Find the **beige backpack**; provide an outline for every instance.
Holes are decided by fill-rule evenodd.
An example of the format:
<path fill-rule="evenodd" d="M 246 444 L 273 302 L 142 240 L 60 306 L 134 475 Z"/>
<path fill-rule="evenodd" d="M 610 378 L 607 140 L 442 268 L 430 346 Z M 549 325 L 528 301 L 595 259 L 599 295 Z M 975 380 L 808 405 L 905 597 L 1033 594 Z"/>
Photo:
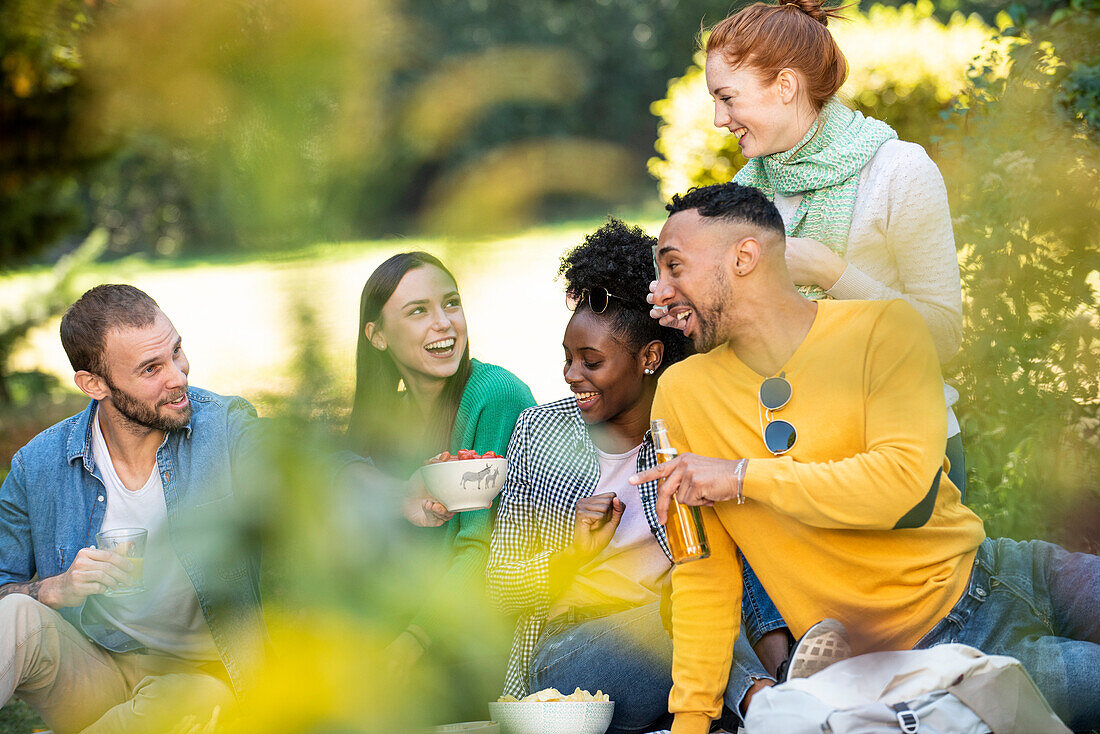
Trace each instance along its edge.
<path fill-rule="evenodd" d="M 1072 734 L 1056 716 L 1020 663 L 1012 657 L 986 655 L 973 648 L 962 644 L 945 644 L 923 650 L 871 653 L 838 662 L 807 678 L 793 679 L 775 687 L 764 689 L 754 696 L 745 721 L 745 734 L 976 734 Z"/>

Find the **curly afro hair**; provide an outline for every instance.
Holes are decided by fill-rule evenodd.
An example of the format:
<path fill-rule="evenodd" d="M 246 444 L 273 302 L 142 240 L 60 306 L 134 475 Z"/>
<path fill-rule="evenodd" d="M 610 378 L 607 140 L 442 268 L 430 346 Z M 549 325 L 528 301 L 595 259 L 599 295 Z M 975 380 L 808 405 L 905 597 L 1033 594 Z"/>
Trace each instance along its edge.
<path fill-rule="evenodd" d="M 610 331 L 623 346 L 632 351 L 637 351 L 653 340 L 664 343 L 664 357 L 659 372 L 693 353 L 692 343 L 679 330 L 663 327 L 649 315 L 651 307 L 647 301 L 650 283 L 654 278 L 652 248 L 658 241 L 638 227 L 631 227 L 615 217 L 608 217 L 608 221 L 594 232 L 586 236 L 583 243 L 562 257 L 558 276 L 564 279 L 566 294 L 578 303 L 577 310 L 590 308 L 589 300 L 581 298 L 583 293 L 605 289 L 612 295 L 602 316 L 610 320 Z"/>

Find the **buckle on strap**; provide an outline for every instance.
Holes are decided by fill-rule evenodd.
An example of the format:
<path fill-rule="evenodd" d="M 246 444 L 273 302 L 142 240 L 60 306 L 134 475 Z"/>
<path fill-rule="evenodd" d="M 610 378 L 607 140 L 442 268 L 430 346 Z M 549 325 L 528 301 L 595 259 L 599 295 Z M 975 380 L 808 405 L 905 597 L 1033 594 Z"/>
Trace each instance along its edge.
<path fill-rule="evenodd" d="M 895 712 L 899 727 L 903 734 L 916 734 L 919 730 L 919 716 L 904 703 L 891 704 L 889 708 Z"/>

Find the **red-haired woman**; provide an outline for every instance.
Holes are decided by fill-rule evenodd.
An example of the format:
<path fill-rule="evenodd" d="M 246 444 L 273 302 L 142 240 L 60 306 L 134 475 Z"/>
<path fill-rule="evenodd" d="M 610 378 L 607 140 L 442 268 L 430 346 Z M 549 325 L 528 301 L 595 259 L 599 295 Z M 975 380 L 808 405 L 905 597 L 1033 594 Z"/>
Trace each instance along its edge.
<path fill-rule="evenodd" d="M 939 170 L 919 144 L 900 141 L 891 126 L 851 110 L 836 97 L 848 74 L 847 61 L 826 25 L 839 14 L 816 0 L 790 0 L 779 5 L 755 3 L 726 18 L 712 29 L 706 41 L 705 79 L 715 106 L 714 125 L 734 134 L 748 163 L 736 175 L 734 181 L 759 188 L 774 201 L 783 218 L 787 235 L 786 261 L 793 278 L 807 297 L 847 299 L 905 299 L 921 314 L 932 335 L 942 363 L 959 350 L 962 323 L 960 277 L 945 187 Z M 948 419 L 946 453 L 950 461 L 949 479 L 960 492 L 965 492 L 964 456 L 958 423 L 951 409 L 959 394 L 945 384 Z M 746 618 L 750 640 L 781 625 L 778 616 L 771 622 Z M 767 599 L 752 599 L 754 583 L 746 583 L 746 610 L 771 607 Z M 754 644 L 769 669 L 775 664 L 767 649 Z M 661 323 L 674 325 L 667 316 Z"/>

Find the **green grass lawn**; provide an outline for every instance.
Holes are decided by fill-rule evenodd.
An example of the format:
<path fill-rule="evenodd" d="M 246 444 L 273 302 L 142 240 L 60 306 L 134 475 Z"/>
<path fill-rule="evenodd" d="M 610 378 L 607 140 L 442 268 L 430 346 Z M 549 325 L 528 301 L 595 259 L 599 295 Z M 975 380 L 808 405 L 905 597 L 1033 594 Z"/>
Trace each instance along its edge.
<path fill-rule="evenodd" d="M 601 224 L 603 220 L 584 220 L 534 228 L 512 236 L 477 242 L 436 239 L 399 239 L 319 244 L 279 253 L 241 253 L 153 262 L 135 258 L 96 265 L 78 275 L 76 287 L 82 289 L 104 282 L 129 282 L 148 292 L 163 308 L 180 332 L 192 366 L 191 383 L 224 394 L 239 394 L 252 399 L 264 394 L 286 394 L 294 374 L 294 354 L 302 344 L 303 313 L 309 313 L 309 329 L 320 355 L 338 385 L 351 395 L 360 290 L 368 276 L 385 258 L 398 252 L 423 249 L 439 256 L 455 273 L 464 302 L 473 356 L 511 369 L 527 383 L 541 402 L 565 395 L 561 371 L 561 338 L 568 315 L 557 273 L 560 255 Z M 71 386 L 71 370 L 57 338 L 57 318 L 30 332 L 11 358 L 9 370 L 40 370 L 57 376 L 63 385 Z M 48 270 L 38 268 L 0 277 L 0 313 L 16 307 L 49 277 Z M 627 219 L 655 232 L 662 221 L 651 211 Z"/>

